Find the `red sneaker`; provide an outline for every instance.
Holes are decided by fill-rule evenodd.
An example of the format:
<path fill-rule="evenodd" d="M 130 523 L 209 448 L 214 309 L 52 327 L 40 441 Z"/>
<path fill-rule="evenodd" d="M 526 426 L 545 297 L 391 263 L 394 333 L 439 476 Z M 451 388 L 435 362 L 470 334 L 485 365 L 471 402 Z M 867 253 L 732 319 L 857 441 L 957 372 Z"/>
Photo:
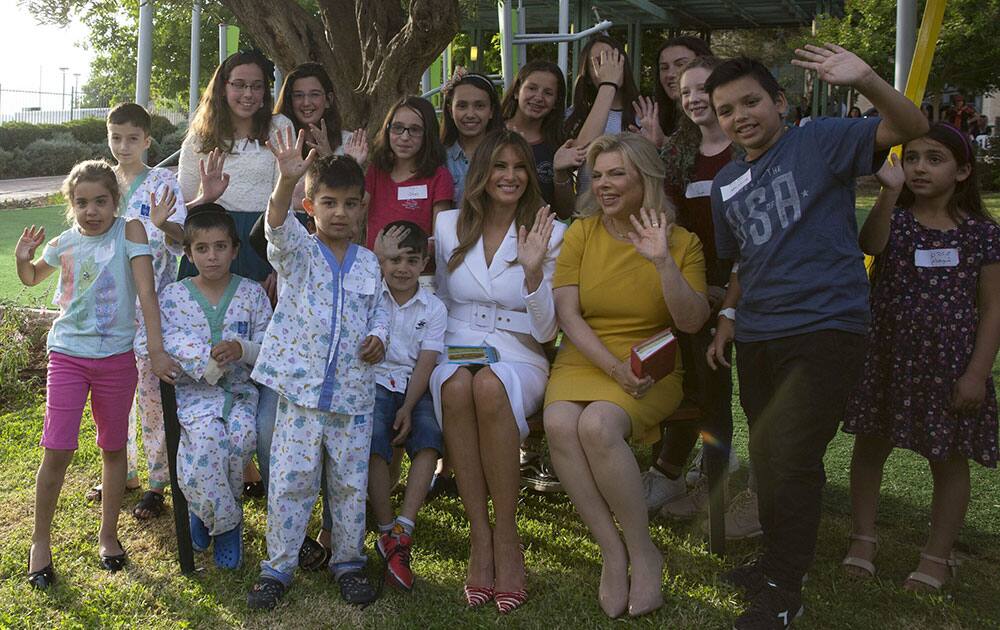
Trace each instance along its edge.
<path fill-rule="evenodd" d="M 412 590 L 414 581 L 413 573 L 410 567 L 410 559 L 412 543 L 412 537 L 394 528 L 392 532 L 383 534 L 379 538 L 376 545 L 376 549 L 386 566 L 386 581 L 407 591 Z"/>

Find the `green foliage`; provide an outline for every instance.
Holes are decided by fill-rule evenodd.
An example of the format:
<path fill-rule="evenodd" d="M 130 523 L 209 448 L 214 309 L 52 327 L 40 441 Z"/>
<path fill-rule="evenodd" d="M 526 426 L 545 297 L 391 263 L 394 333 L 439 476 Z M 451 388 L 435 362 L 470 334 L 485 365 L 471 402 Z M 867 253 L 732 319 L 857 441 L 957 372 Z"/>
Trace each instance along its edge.
<path fill-rule="evenodd" d="M 107 143 L 106 120 L 99 118 L 87 118 L 59 124 L 47 124 L 11 123 L 0 126 L 0 178 L 11 178 L 66 174 L 78 160 L 99 158 L 112 159 Z M 155 164 L 179 149 L 185 133 L 185 127 L 178 128 L 163 116 L 153 115 L 150 133 L 153 138 L 147 159 L 148 163 Z"/>
<path fill-rule="evenodd" d="M 988 92 L 1000 86 L 1000 48 L 997 44 L 997 26 L 1000 22 L 1000 0 L 951 0 L 947 3 L 944 19 L 936 49 L 927 86 L 927 94 L 939 93 L 947 86 L 974 93 Z M 894 71 L 896 4 L 893 0 L 846 0 L 844 17 L 837 18 L 822 15 L 817 21 L 817 37 L 808 37 L 809 41 L 836 42 L 858 54 L 881 76 L 891 82 Z M 917 2 L 918 14 L 922 15 L 925 1 Z"/>
<path fill-rule="evenodd" d="M 173 132 L 178 128 L 164 116 L 156 115 L 151 116 L 151 136 L 157 139 L 161 139 Z"/>
<path fill-rule="evenodd" d="M 37 336 L 34 344 L 31 333 L 31 322 L 24 312 L 9 302 L 0 302 L 0 367 L 0 408 L 9 409 L 30 402 L 39 385 L 36 378 L 25 378 L 23 372 L 31 363 L 33 346 L 37 346 Z"/>
<path fill-rule="evenodd" d="M 60 125 L 63 129 L 67 131 L 77 140 L 84 143 L 92 144 L 107 143 L 107 129 L 106 120 L 99 118 L 85 118 L 76 120 L 69 121 Z"/>
<path fill-rule="evenodd" d="M 90 80 L 82 88 L 82 106 L 87 107 L 97 103 L 114 103 L 133 100 L 135 92 L 135 53 L 137 46 L 139 0 L 35 0 L 30 3 L 20 0 L 36 19 L 44 23 L 64 24 L 70 19 L 80 19 L 90 30 L 86 45 L 95 52 L 90 71 Z M 153 53 L 151 83 L 152 103 L 186 110 L 189 88 L 191 0 L 160 0 L 154 3 Z M 202 1 L 201 25 L 200 86 L 205 87 L 218 61 L 218 25 L 222 22 L 232 22 L 232 16 L 217 1 Z"/>
<path fill-rule="evenodd" d="M 13 177 L 12 173 L 16 172 L 16 163 L 15 152 L 0 148 L 0 179 L 7 179 Z"/>
<path fill-rule="evenodd" d="M 34 124 L 23 122 L 12 122 L 0 125 L 0 148 L 9 151 L 25 148 L 35 140 L 52 138 L 61 128 L 59 124 Z"/>
<path fill-rule="evenodd" d="M 979 154 L 976 166 L 980 187 L 983 192 L 989 191 L 993 192 L 1000 191 L 1000 141 L 993 137 L 988 150 Z"/>
<path fill-rule="evenodd" d="M 20 177 L 30 176 L 57 175 L 69 173 L 73 166 L 80 161 L 102 157 L 110 157 L 106 143 L 95 144 L 81 142 L 68 133 L 60 133 L 49 139 L 37 140 L 18 152 L 21 168 Z"/>

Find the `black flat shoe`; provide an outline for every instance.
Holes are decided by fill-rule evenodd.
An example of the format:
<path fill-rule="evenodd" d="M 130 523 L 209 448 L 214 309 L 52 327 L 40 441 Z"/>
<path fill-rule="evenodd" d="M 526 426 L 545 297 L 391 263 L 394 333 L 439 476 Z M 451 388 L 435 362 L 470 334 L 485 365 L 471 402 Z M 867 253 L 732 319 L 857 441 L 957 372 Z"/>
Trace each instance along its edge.
<path fill-rule="evenodd" d="M 29 552 L 29 571 L 27 575 L 27 580 L 31 587 L 36 589 L 43 590 L 47 589 L 50 585 L 54 584 L 56 580 L 53 564 L 51 559 L 47 566 L 37 571 L 30 571 L 30 549 Z"/>
<path fill-rule="evenodd" d="M 100 555 L 100 567 L 110 572 L 116 572 L 121 570 L 127 565 L 127 552 L 118 540 L 118 544 L 122 549 L 122 553 L 114 555 Z"/>

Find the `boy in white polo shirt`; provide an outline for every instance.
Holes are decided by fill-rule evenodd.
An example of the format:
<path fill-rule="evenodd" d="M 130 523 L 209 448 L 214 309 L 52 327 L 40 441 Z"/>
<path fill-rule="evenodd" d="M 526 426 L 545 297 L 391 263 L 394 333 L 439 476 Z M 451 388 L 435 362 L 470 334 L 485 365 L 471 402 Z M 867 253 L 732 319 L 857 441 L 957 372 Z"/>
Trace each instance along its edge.
<path fill-rule="evenodd" d="M 444 347 L 444 336 L 447 324 L 447 311 L 443 303 L 429 291 L 419 285 L 419 277 L 429 259 L 427 233 L 410 221 L 396 221 L 387 225 L 383 233 L 404 235 L 398 241 L 386 236 L 381 258 L 383 302 L 390 312 L 389 344 L 384 361 L 376 366 L 376 394 L 368 482 L 369 501 L 378 523 L 379 533 L 376 549 L 387 565 L 387 581 L 408 591 L 413 588 L 413 575 L 409 565 L 415 517 L 425 499 L 442 447 L 442 433 L 436 419 L 428 384 L 430 376 Z M 399 515 L 394 518 L 390 495 L 392 485 L 390 467 L 394 447 L 404 445 L 410 458 L 410 465 L 403 502 Z"/>

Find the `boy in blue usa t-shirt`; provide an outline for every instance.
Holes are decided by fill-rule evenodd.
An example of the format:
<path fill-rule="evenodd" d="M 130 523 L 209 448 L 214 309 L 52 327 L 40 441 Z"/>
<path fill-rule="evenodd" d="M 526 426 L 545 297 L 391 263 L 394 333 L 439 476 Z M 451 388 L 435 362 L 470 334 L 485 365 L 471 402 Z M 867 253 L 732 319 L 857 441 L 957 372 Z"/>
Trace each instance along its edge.
<path fill-rule="evenodd" d="M 801 584 L 814 556 L 825 474 L 822 459 L 843 415 L 846 401 L 862 366 L 864 337 L 868 324 L 868 283 L 859 246 L 855 212 L 855 178 L 873 173 L 883 161 L 885 149 L 927 133 L 927 122 L 917 107 L 875 74 L 863 60 L 837 45 L 807 46 L 792 63 L 816 72 L 827 83 L 852 87 L 869 99 L 883 118 L 851 119 L 817 119 L 806 126 L 787 129 L 781 120 L 788 106 L 779 84 L 761 63 L 745 58 L 728 60 L 714 70 L 704 85 L 724 132 L 747 152 L 719 171 L 711 188 L 718 257 L 736 261 L 708 357 L 709 363 L 726 363 L 727 345 L 735 339 L 741 401 L 750 423 L 750 454 L 758 484 L 758 504 L 763 535 L 763 554 L 759 561 L 730 571 L 724 578 L 743 589 L 751 605 L 735 624 L 738 629 L 787 627 L 802 611 Z"/>

